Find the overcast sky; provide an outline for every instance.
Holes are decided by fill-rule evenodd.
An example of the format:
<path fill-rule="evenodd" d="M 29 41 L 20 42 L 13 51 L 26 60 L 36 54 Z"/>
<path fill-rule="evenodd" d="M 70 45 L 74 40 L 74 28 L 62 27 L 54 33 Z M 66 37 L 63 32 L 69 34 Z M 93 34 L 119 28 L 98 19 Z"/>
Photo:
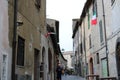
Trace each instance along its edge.
<path fill-rule="evenodd" d="M 57 20 L 60 22 L 59 33 L 60 31 L 59 36 L 60 42 L 59 42 L 61 50 L 62 48 L 65 49 L 65 51 L 72 51 L 73 49 L 72 34 L 72 19 L 76 18 L 80 18 L 81 13 L 85 2 L 87 0 L 47 0 L 47 18 L 49 18 Z"/>

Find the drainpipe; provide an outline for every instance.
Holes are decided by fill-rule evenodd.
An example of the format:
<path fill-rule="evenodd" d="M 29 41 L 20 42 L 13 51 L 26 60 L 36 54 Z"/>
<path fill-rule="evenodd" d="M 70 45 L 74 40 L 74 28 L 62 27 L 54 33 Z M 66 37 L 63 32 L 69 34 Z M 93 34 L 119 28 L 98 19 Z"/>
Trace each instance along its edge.
<path fill-rule="evenodd" d="M 13 36 L 12 49 L 12 69 L 11 76 L 12 80 L 15 80 L 16 78 L 15 73 L 16 59 L 16 42 L 17 28 L 17 2 L 19 1 L 15 0 L 14 1 L 14 23 L 13 32 Z"/>
<path fill-rule="evenodd" d="M 79 49 L 80 51 L 79 47 L 80 49 L 79 44 L 79 39 L 80 35 L 79 34 L 79 25 L 77 23 L 78 29 L 78 75 L 80 75 L 79 68 L 80 70 L 80 65 L 79 67 L 80 63 L 80 52 Z"/>
<path fill-rule="evenodd" d="M 110 52 L 108 52 L 107 39 L 106 26 L 105 15 L 105 11 L 104 7 L 105 9 L 104 5 L 104 1 L 102 0 L 103 15 L 104 25 L 104 30 L 105 34 L 104 32 L 105 36 L 105 40 L 106 52 L 107 64 L 107 76 L 109 76 L 109 66 L 108 53 Z"/>

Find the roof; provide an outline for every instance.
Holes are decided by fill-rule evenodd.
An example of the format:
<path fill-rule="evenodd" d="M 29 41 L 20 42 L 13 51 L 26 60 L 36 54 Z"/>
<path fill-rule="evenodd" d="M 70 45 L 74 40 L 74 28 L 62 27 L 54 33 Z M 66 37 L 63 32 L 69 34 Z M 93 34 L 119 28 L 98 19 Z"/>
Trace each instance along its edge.
<path fill-rule="evenodd" d="M 88 10 L 90 6 L 94 0 L 87 0 L 83 8 L 82 13 L 79 20 L 76 24 L 75 29 L 74 27 L 72 38 L 74 38 L 79 26 L 80 25 L 81 25 L 83 20 L 85 17 Z"/>
<path fill-rule="evenodd" d="M 58 43 L 59 53 L 61 57 L 62 57 L 64 61 L 67 61 L 64 57 L 60 49 L 60 45 Z"/>
<path fill-rule="evenodd" d="M 45 20 L 47 21 L 47 26 L 53 28 L 55 30 L 51 32 L 54 32 L 56 33 L 56 38 L 58 43 L 59 41 L 59 21 L 54 19 L 49 19 Z M 51 25 L 54 24 L 56 25 Z M 48 30 L 48 29 L 47 28 L 47 30 Z"/>

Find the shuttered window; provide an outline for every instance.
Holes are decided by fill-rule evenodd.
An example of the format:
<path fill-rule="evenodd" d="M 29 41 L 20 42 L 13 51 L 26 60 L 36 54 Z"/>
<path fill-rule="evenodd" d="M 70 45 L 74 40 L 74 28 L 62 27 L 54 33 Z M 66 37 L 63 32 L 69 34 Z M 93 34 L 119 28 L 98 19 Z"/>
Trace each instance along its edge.
<path fill-rule="evenodd" d="M 99 24 L 100 36 L 100 42 L 103 43 L 103 31 L 102 20 L 100 20 Z"/>

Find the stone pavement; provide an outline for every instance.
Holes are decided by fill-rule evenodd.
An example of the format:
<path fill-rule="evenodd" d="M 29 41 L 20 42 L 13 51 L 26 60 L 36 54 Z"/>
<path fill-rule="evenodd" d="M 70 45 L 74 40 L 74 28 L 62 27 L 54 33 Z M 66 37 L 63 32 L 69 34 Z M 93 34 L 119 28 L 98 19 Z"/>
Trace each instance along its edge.
<path fill-rule="evenodd" d="M 64 76 L 63 74 L 62 79 L 63 80 L 86 80 L 83 78 L 78 76 L 68 75 Z"/>

